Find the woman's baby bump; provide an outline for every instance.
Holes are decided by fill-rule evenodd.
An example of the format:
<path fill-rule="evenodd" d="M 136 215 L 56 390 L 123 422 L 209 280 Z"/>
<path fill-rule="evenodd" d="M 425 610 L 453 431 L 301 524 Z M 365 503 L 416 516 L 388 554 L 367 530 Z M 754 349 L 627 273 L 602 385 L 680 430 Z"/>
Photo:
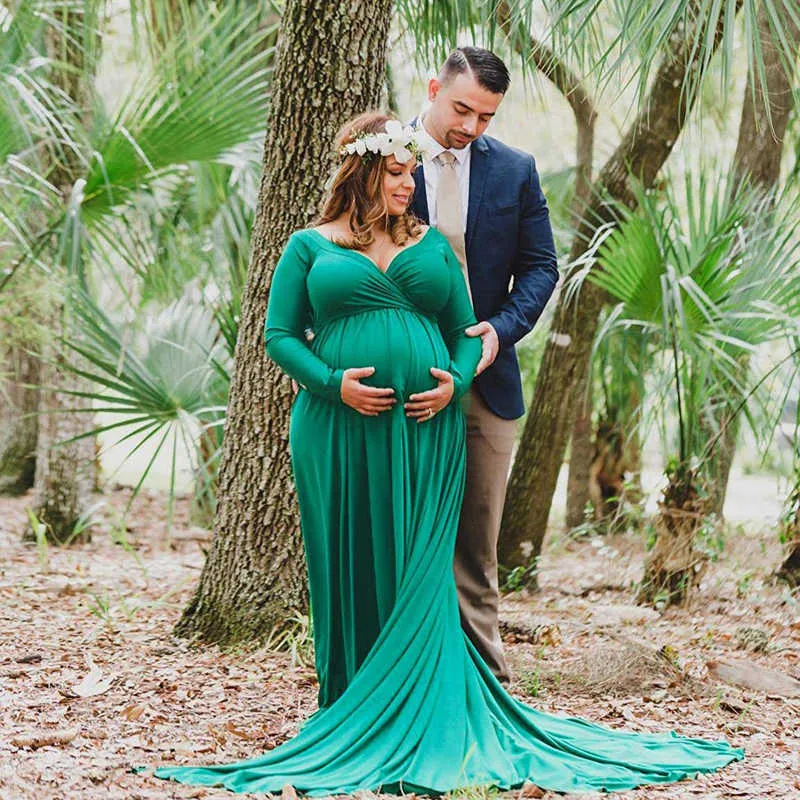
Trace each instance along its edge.
<path fill-rule="evenodd" d="M 430 373 L 430 367 L 448 368 L 450 356 L 437 324 L 432 320 L 416 313 L 399 309 L 381 309 L 371 312 L 349 316 L 327 324 L 314 339 L 313 349 L 330 367 L 338 368 L 375 367 L 375 374 L 361 380 L 367 385 L 394 388 L 400 402 L 411 393 L 425 391 L 435 387 L 437 382 Z"/>

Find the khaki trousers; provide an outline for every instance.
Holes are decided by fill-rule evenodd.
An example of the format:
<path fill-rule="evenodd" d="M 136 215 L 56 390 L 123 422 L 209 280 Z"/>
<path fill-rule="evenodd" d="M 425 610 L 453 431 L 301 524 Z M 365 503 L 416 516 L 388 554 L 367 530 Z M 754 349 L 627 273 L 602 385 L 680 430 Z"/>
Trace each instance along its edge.
<path fill-rule="evenodd" d="M 462 627 L 496 677 L 505 683 L 511 678 L 503 653 L 498 624 L 498 605 L 497 544 L 516 429 L 516 421 L 500 418 L 487 407 L 474 385 L 464 401 L 467 424 L 467 452 L 466 485 L 456 544 L 454 566 Z"/>

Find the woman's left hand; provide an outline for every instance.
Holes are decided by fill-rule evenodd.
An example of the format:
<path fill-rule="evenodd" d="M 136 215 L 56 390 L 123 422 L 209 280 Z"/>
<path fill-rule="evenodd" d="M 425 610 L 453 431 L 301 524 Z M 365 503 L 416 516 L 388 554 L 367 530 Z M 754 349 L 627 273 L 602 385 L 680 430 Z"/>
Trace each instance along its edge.
<path fill-rule="evenodd" d="M 405 403 L 406 416 L 416 418 L 418 423 L 428 421 L 437 413 L 449 404 L 454 394 L 454 383 L 452 375 L 447 371 L 432 367 L 429 372 L 440 382 L 437 387 L 428 391 L 410 395 L 409 402 Z"/>

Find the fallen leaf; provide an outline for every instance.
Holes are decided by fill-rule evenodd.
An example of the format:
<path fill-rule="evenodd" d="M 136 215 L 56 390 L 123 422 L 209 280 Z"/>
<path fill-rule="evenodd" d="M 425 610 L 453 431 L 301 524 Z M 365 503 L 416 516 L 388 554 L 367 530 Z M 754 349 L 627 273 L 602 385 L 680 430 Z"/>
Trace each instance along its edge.
<path fill-rule="evenodd" d="M 108 690 L 114 681 L 114 676 L 103 678 L 103 671 L 93 663 L 90 657 L 87 656 L 87 661 L 90 667 L 89 673 L 77 684 L 71 687 L 70 690 L 73 696 L 86 698 L 101 694 Z"/>
<path fill-rule="evenodd" d="M 42 659 L 42 655 L 39 653 L 28 653 L 16 659 L 16 663 L 24 664 L 39 663 Z"/>
<path fill-rule="evenodd" d="M 224 726 L 227 731 L 236 736 L 243 739 L 250 740 L 258 737 L 250 734 L 237 728 L 235 724 L 229 721 Z"/>
<path fill-rule="evenodd" d="M 61 745 L 68 744 L 76 738 L 79 732 L 78 727 L 73 729 L 51 730 L 46 730 L 24 735 L 15 736 L 10 740 L 16 747 L 24 748 L 36 749 L 46 746 Z"/>
<path fill-rule="evenodd" d="M 129 721 L 134 721 L 140 718 L 146 709 L 146 706 L 142 705 L 129 705 L 122 712 L 122 716 Z"/>

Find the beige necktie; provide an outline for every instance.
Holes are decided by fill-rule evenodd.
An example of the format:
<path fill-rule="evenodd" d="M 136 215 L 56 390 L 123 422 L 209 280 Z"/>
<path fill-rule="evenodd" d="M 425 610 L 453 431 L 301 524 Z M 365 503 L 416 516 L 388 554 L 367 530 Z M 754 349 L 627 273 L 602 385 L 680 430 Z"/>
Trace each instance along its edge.
<path fill-rule="evenodd" d="M 461 200 L 461 193 L 459 187 L 455 164 L 456 160 L 454 155 L 449 151 L 444 151 L 435 158 L 440 167 L 436 196 L 437 226 L 441 233 L 446 237 L 459 261 L 470 298 L 471 303 L 472 299 L 467 269 Z"/>

